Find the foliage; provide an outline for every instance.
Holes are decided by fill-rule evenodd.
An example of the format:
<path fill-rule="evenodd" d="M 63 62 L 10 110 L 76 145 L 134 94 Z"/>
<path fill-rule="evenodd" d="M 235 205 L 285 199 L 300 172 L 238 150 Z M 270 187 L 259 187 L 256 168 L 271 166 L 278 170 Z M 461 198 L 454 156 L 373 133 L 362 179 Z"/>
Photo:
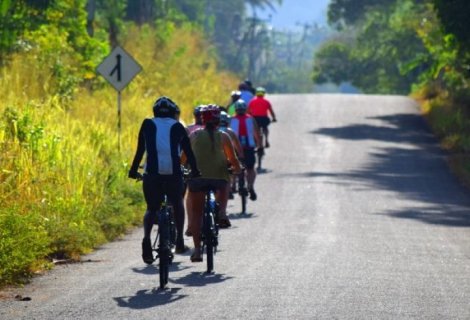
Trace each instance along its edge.
<path fill-rule="evenodd" d="M 214 52 L 198 30 L 186 22 L 178 26 L 173 21 L 161 21 L 156 27 L 146 24 L 139 26 L 121 20 L 118 41 L 142 64 L 144 71 L 123 91 L 122 148 L 118 151 L 116 132 L 115 91 L 101 79 L 95 76 L 94 69 L 110 50 L 106 42 L 108 31 L 104 12 L 96 13 L 99 18 L 91 38 L 86 31 L 86 16 L 74 6 L 85 2 L 63 1 L 51 1 L 43 17 L 43 23 L 22 32 L 21 40 L 29 46 L 9 54 L 7 64 L 0 69 L 0 174 L 0 285 L 17 281 L 38 268 L 38 261 L 55 257 L 76 258 L 100 244 L 122 234 L 131 226 L 140 223 L 143 210 L 143 199 L 140 185 L 127 179 L 128 163 L 133 155 L 138 129 L 143 118 L 150 115 L 152 102 L 161 94 L 170 95 L 182 108 L 184 119 L 189 120 L 195 101 L 225 103 L 227 94 L 236 83 L 232 76 L 219 70 Z"/>

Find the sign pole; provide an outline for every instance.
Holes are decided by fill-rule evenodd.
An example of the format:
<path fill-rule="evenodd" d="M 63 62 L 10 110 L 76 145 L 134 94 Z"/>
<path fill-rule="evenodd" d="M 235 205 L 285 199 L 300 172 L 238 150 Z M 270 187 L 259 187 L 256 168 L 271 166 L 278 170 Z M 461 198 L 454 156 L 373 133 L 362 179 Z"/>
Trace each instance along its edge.
<path fill-rule="evenodd" d="M 118 109 L 118 150 L 120 153 L 121 147 L 121 91 L 118 91 L 117 101 Z"/>

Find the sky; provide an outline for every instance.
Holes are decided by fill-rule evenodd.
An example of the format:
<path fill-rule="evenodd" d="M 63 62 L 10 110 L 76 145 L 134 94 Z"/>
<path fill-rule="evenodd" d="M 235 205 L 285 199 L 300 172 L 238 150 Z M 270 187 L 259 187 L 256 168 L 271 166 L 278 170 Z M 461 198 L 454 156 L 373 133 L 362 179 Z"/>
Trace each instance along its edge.
<path fill-rule="evenodd" d="M 327 16 L 326 18 L 327 7 L 330 0 L 283 0 L 283 4 L 279 7 L 278 5 L 275 12 L 270 9 L 267 9 L 257 14 L 263 18 L 268 18 L 269 14 L 272 16 L 271 23 L 276 29 L 294 29 L 298 23 L 316 23 L 319 25 L 326 25 Z"/>

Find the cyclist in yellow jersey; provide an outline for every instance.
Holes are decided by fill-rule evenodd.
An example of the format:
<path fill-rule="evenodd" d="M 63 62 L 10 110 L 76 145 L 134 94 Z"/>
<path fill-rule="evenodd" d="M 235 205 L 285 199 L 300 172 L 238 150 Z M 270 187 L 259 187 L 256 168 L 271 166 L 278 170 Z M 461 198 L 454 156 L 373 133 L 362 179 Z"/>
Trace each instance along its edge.
<path fill-rule="evenodd" d="M 218 130 L 218 126 L 220 119 L 220 109 L 214 105 L 209 105 L 201 110 L 202 120 L 205 128 L 193 132 L 190 137 L 192 147 L 201 175 L 200 177 L 188 181 L 188 188 L 191 201 L 192 213 L 191 225 L 189 227 L 192 234 L 195 248 L 191 258 L 192 262 L 202 262 L 201 247 L 201 226 L 204 207 L 205 193 L 206 187 L 211 187 L 218 191 L 225 190 L 230 177 L 227 165 L 227 161 L 232 167 L 235 173 L 241 172 L 241 165 L 235 153 L 230 137 L 222 131 Z"/>

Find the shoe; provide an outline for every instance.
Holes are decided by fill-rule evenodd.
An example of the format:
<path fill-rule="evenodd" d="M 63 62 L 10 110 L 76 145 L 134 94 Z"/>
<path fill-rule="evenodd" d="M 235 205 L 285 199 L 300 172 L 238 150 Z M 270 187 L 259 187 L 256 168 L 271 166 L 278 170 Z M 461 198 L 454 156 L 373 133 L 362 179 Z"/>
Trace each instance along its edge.
<path fill-rule="evenodd" d="M 153 263 L 154 261 L 153 253 L 152 251 L 151 240 L 148 238 L 144 238 L 142 242 L 142 256 L 144 263 L 148 264 L 149 265 Z"/>
<path fill-rule="evenodd" d="M 232 200 L 233 198 L 234 200 L 234 194 L 231 190 L 229 193 L 228 199 Z"/>
<path fill-rule="evenodd" d="M 190 258 L 191 262 L 202 262 L 203 260 L 202 255 L 200 254 L 193 253 Z"/>
<path fill-rule="evenodd" d="M 192 233 L 188 228 L 185 232 L 185 235 L 189 237 L 192 237 Z"/>
<path fill-rule="evenodd" d="M 181 246 L 176 246 L 175 253 L 178 254 L 182 254 L 188 251 L 189 249 L 189 247 L 185 245 Z"/>
<path fill-rule="evenodd" d="M 270 146 L 269 142 L 266 142 L 265 144 L 265 148 L 269 148 Z"/>
<path fill-rule="evenodd" d="M 249 193 L 250 200 L 255 201 L 257 200 L 257 195 L 255 191 L 253 190 L 255 189 L 251 189 L 250 188 Z"/>
<path fill-rule="evenodd" d="M 223 229 L 231 227 L 231 223 L 228 217 L 224 217 L 226 218 L 220 218 L 217 223 L 218 223 L 219 228 L 222 228 Z"/>

